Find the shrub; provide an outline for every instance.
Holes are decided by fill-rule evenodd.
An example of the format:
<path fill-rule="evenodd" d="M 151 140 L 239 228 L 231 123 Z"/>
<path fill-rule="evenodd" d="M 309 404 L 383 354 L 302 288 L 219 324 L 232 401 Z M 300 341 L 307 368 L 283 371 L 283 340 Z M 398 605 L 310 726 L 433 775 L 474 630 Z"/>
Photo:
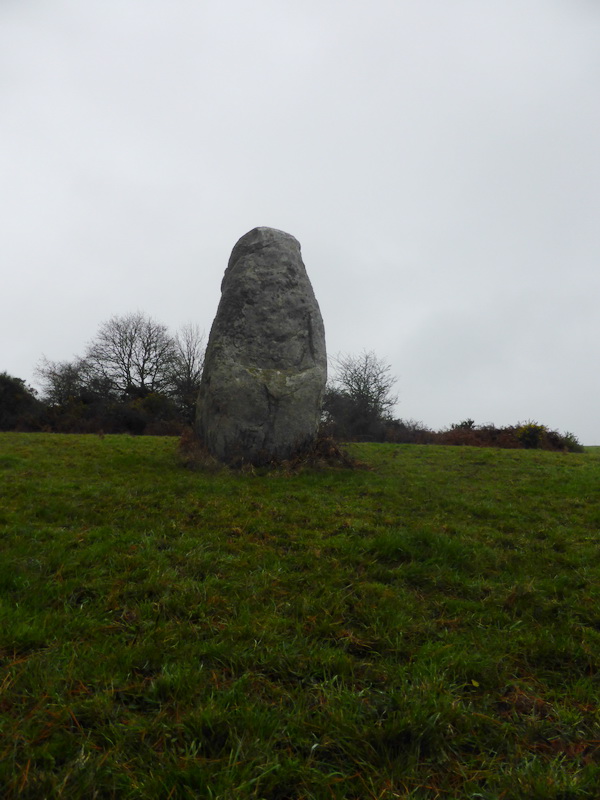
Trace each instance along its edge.
<path fill-rule="evenodd" d="M 10 375 L 3 371 L 0 375 L 0 430 L 25 429 L 25 430 L 36 429 L 34 418 L 38 415 L 41 406 L 35 395 L 35 391 L 26 384 L 24 380 Z"/>
<path fill-rule="evenodd" d="M 497 427 L 493 424 L 487 424 L 478 426 L 471 420 L 466 420 L 461 423 L 452 425 L 450 429 L 433 434 L 435 443 L 439 444 L 488 447 L 539 449 L 576 452 L 583 452 L 584 448 L 575 435 L 570 433 L 564 434 L 551 430 L 546 426 L 530 421 L 512 426 Z"/>
<path fill-rule="evenodd" d="M 436 434 L 420 421 L 410 419 L 406 420 L 400 419 L 390 419 L 385 424 L 383 441 L 396 443 L 415 444 L 427 444 L 433 442 Z"/>
<path fill-rule="evenodd" d="M 475 422 L 472 418 L 468 418 L 460 422 L 451 425 L 451 430 L 473 430 L 475 427 Z"/>
<path fill-rule="evenodd" d="M 562 444 L 563 448 L 571 452 L 584 452 L 585 448 L 581 443 L 576 435 L 570 432 L 566 432 L 561 436 Z"/>
<path fill-rule="evenodd" d="M 525 449 L 536 449 L 543 448 L 548 439 L 547 434 L 548 432 L 546 427 L 535 422 L 530 421 L 523 424 L 519 423 L 516 429 L 515 434 L 518 440 Z"/>

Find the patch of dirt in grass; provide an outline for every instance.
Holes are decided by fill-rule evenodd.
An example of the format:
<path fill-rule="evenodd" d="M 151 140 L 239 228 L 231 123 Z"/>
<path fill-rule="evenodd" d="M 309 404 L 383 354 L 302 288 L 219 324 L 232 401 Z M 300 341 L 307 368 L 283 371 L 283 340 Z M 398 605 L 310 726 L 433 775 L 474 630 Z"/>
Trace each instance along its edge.
<path fill-rule="evenodd" d="M 534 752 L 554 758 L 559 757 L 570 760 L 579 761 L 582 765 L 600 764 L 600 740 L 582 740 L 570 741 L 560 738 L 556 738 L 548 741 L 534 743 L 530 748 Z"/>
<path fill-rule="evenodd" d="M 551 705 L 542 699 L 533 695 L 527 693 L 515 687 L 512 687 L 504 693 L 501 700 L 497 704 L 497 710 L 502 717 L 509 717 L 515 715 L 519 717 L 525 717 L 535 716 L 539 718 L 551 718 L 555 716 L 554 711 Z"/>

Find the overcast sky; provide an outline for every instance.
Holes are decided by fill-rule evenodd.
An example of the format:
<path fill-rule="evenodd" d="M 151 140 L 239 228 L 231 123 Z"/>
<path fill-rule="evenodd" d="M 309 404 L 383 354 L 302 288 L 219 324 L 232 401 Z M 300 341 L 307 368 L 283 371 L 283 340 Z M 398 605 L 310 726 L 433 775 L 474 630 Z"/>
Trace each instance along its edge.
<path fill-rule="evenodd" d="M 597 0 L 127 0 L 0 0 L 0 224 L 2 271 L 0 330 L 0 369 L 32 382 L 38 359 L 65 360 L 81 354 L 101 323 L 114 315 L 140 310 L 172 328 L 195 321 L 208 333 L 220 298 L 220 282 L 234 243 L 258 224 L 280 228 L 296 236 L 324 318 L 329 354 L 371 350 L 392 365 L 400 401 L 395 414 L 439 428 L 467 418 L 504 425 L 531 419 L 577 435 L 583 443 L 600 445 L 600 8 Z"/>

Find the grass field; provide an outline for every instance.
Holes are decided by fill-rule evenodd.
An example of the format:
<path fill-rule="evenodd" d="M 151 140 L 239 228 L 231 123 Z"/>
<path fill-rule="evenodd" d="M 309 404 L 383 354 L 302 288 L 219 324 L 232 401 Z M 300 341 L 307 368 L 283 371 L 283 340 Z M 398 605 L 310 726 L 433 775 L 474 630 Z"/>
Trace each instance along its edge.
<path fill-rule="evenodd" d="M 179 462 L 176 439 L 0 433 L 0 798 L 252 798 L 270 800 L 349 798 L 440 798 L 570 800 L 600 798 L 600 450 L 580 454 L 405 445 L 356 445 L 351 452 L 371 468 L 264 472 L 190 471 Z"/>

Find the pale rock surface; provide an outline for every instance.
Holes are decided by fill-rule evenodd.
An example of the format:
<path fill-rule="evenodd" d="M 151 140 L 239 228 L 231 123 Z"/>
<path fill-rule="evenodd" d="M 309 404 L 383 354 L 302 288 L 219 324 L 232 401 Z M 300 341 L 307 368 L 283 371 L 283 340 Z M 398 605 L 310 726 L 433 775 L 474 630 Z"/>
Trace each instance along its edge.
<path fill-rule="evenodd" d="M 243 236 L 234 247 L 221 286 L 222 295 L 208 341 L 197 409 L 197 431 L 208 449 L 220 460 L 232 464 L 250 463 L 259 464 L 286 459 L 314 439 L 318 427 L 327 372 L 325 338 L 322 317 L 301 256 L 299 242 L 291 235 L 273 228 L 258 227 Z"/>

